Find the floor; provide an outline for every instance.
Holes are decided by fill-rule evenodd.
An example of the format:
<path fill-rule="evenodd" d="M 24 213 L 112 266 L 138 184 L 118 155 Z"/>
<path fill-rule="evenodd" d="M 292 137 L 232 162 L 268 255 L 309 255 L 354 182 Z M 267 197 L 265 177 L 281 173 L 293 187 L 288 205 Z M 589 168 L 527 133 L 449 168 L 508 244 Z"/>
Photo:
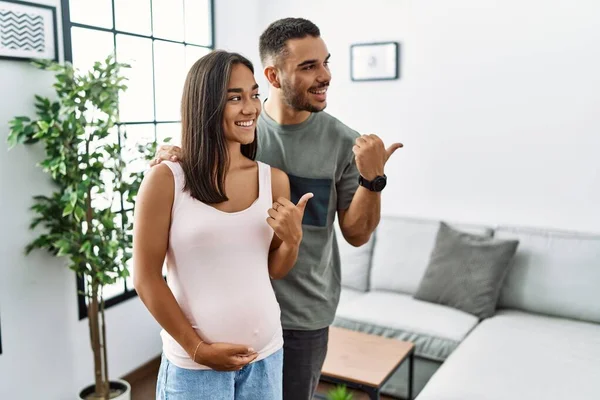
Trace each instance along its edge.
<path fill-rule="evenodd" d="M 132 396 L 131 400 L 154 400 L 155 398 L 156 381 L 158 370 L 157 368 L 153 373 L 148 375 L 144 378 L 141 378 L 135 381 L 130 381 L 132 388 Z"/>
<path fill-rule="evenodd" d="M 158 371 L 158 363 L 155 363 L 144 370 L 144 376 L 139 376 L 136 378 L 126 378 L 132 386 L 132 400 L 155 400 L 155 395 L 156 379 Z M 364 393 L 360 392 L 353 392 L 352 400 L 369 400 L 368 396 Z M 326 383 L 319 383 L 318 392 L 324 394 L 334 386 Z M 392 397 L 382 396 L 381 400 L 392 400 Z"/>

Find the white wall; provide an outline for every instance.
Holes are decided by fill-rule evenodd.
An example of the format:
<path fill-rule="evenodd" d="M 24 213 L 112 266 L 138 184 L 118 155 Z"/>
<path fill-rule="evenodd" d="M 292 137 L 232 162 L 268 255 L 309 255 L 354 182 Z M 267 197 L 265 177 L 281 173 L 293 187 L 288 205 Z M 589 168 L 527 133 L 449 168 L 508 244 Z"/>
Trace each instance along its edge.
<path fill-rule="evenodd" d="M 74 399 L 78 390 L 93 381 L 93 364 L 90 346 L 87 320 L 78 321 L 75 276 L 64 266 L 64 262 L 38 251 L 25 258 L 23 249 L 35 237 L 27 228 L 32 215 L 27 209 L 32 203 L 31 196 L 52 190 L 48 178 L 35 164 L 43 158 L 43 148 L 18 146 L 8 153 L 6 143 L 9 120 L 18 115 L 34 115 L 33 94 L 52 96 L 53 74 L 40 71 L 25 62 L 0 60 L 0 219 L 2 223 L 0 234 L 0 314 L 3 352 L 0 356 L 0 399 Z M 109 370 L 112 378 L 122 376 L 159 354 L 161 349 L 158 327 L 137 297 L 106 311 L 107 323 Z M 49 0 L 41 3 L 60 6 L 60 0 Z M 59 34 L 60 51 L 62 55 L 62 34 Z"/>
<path fill-rule="evenodd" d="M 216 5 L 215 14 L 216 27 L 215 36 L 216 41 L 215 48 L 240 53 L 254 63 L 256 81 L 259 85 L 259 92 L 266 98 L 268 91 L 268 81 L 263 77 L 258 48 L 258 38 L 262 29 L 262 16 L 265 11 L 265 7 L 260 0 L 247 0 L 243 1 L 235 0 L 215 0 Z"/>
<path fill-rule="evenodd" d="M 600 162 L 597 154 L 600 143 L 600 46 L 600 3 L 594 0 L 561 1 L 555 0 L 418 0 L 372 0 L 367 2 L 260 0 L 258 29 L 254 32 L 251 20 L 247 30 L 231 23 L 220 39 L 236 50 L 251 53 L 262 30 L 275 19 L 292 16 L 309 18 L 319 26 L 332 55 L 332 85 L 330 90 L 328 111 L 359 132 L 380 134 L 386 142 L 401 141 L 406 146 L 394 155 L 387 168 L 389 183 L 383 198 L 383 213 L 425 216 L 495 224 L 514 224 L 600 232 Z M 349 48 L 352 43 L 398 40 L 402 46 L 401 80 L 389 82 L 351 83 L 349 75 Z"/>

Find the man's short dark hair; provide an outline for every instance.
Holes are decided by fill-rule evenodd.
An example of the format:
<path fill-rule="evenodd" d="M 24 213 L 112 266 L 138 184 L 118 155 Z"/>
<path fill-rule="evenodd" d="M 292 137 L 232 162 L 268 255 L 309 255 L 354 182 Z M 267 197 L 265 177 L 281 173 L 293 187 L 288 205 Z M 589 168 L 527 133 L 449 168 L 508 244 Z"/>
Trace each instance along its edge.
<path fill-rule="evenodd" d="M 301 18 L 283 18 L 271 23 L 261 35 L 259 41 L 259 52 L 261 60 L 264 66 L 270 58 L 277 58 L 285 54 L 286 46 L 287 41 L 291 39 L 301 39 L 309 36 L 316 37 L 320 37 L 320 30 L 315 24 L 308 20 Z"/>

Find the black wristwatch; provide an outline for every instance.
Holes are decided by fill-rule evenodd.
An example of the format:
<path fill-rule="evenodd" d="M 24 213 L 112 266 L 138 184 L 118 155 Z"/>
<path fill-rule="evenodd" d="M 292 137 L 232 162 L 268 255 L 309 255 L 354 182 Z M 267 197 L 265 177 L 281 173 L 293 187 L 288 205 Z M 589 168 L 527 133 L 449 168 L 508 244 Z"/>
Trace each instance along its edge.
<path fill-rule="evenodd" d="M 385 174 L 382 176 L 377 176 L 372 180 L 370 181 L 359 175 L 358 184 L 374 192 L 381 192 L 385 187 L 387 182 L 387 178 Z"/>

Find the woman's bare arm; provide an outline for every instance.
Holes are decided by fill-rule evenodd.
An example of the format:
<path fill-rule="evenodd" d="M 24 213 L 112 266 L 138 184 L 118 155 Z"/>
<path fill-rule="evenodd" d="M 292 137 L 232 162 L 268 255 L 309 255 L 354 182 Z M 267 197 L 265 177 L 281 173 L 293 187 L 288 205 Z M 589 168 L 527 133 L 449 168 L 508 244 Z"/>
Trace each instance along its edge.
<path fill-rule="evenodd" d="M 133 250 L 134 286 L 140 298 L 160 325 L 192 356 L 200 339 L 185 316 L 172 293 L 163 278 L 162 269 L 168 246 L 168 242 L 171 219 L 171 210 L 174 199 L 174 178 L 168 166 L 164 165 L 159 165 L 149 171 L 145 177 L 138 193 L 135 208 L 133 242 Z"/>
<path fill-rule="evenodd" d="M 275 234 L 272 241 L 269 256 L 269 274 L 272 279 L 280 279 L 286 276 L 296 263 L 299 248 L 302 238 L 302 219 L 306 203 L 313 194 L 305 195 L 295 206 L 290 200 L 290 186 L 288 176 L 282 171 L 272 167 L 272 190 L 274 207 L 278 209 L 271 208 L 268 212 L 270 216 L 268 219 L 269 224 L 273 227 Z"/>

